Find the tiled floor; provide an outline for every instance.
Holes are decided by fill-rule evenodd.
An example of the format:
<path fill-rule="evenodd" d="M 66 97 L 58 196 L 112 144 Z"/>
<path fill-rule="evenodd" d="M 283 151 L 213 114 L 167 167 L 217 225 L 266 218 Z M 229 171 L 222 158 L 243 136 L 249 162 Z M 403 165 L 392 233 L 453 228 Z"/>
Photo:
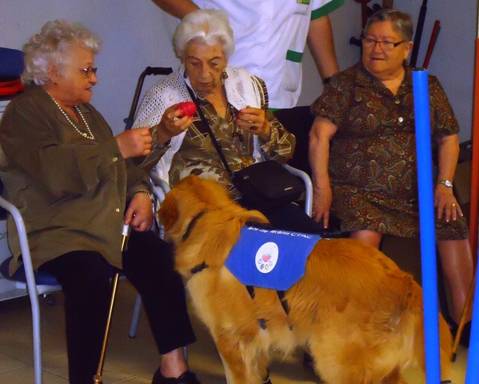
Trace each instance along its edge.
<path fill-rule="evenodd" d="M 126 281 L 121 281 L 115 316 L 110 348 L 107 358 L 103 380 L 104 384 L 151 384 L 151 377 L 158 364 L 158 356 L 149 332 L 144 316 L 140 323 L 138 335 L 135 339 L 129 339 L 127 335 L 132 306 L 135 296 L 133 291 Z M 26 384 L 33 383 L 31 348 L 31 322 L 28 299 L 24 298 L 0 303 L 0 383 L 17 384 Z M 67 384 L 67 376 L 64 340 L 62 293 L 55 294 L 56 304 L 52 305 L 42 303 L 43 360 L 44 374 L 44 384 Z M 197 372 L 203 384 L 225 384 L 220 360 L 216 353 L 213 343 L 202 326 L 195 324 L 199 341 L 189 349 L 189 359 L 192 369 Z M 276 384 L 303 383 L 316 383 L 314 375 L 303 368 L 299 362 L 293 358 L 287 361 L 274 364 L 272 368 L 272 381 Z M 454 366 L 453 383 L 458 384 L 464 383 L 464 370 L 467 351 L 461 350 Z M 418 369 L 410 369 L 407 373 L 408 383 L 420 384 L 424 381 L 418 378 Z"/>

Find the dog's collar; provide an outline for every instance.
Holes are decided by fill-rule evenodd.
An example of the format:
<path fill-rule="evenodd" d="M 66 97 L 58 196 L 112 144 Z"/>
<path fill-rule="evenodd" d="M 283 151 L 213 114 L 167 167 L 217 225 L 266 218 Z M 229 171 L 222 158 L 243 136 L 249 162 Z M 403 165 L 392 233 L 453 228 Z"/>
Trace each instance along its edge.
<path fill-rule="evenodd" d="M 192 219 L 188 225 L 186 230 L 182 237 L 182 241 L 186 241 L 190 235 L 193 229 L 197 222 L 206 212 L 206 210 L 202 210 L 192 218 Z M 193 275 L 200 272 L 205 269 L 209 267 L 208 266 L 203 260 L 203 262 L 193 267 L 190 271 L 192 275 Z"/>
<path fill-rule="evenodd" d="M 193 267 L 190 271 L 192 275 L 193 275 L 202 271 L 207 268 L 208 268 L 208 265 L 203 260 L 203 262 Z"/>
<path fill-rule="evenodd" d="M 192 218 L 192 219 L 188 225 L 185 232 L 182 237 L 182 241 L 186 241 L 190 235 L 195 226 L 197 222 L 206 212 L 206 210 L 202 210 Z"/>

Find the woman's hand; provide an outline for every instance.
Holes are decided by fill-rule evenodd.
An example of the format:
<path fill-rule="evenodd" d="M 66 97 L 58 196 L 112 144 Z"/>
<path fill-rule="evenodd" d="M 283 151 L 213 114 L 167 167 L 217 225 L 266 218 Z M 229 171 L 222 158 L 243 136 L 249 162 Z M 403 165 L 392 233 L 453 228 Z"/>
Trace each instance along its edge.
<path fill-rule="evenodd" d="M 266 111 L 262 109 L 250 107 L 247 107 L 240 110 L 236 119 L 236 124 L 240 129 L 257 135 L 264 140 L 268 140 L 270 136 L 271 131 L 269 123 L 266 117 Z"/>
<path fill-rule="evenodd" d="M 330 210 L 332 199 L 332 192 L 331 187 L 329 182 L 323 182 L 321 186 L 317 187 L 315 186 L 313 190 L 313 219 L 317 222 L 323 221 L 323 226 L 326 230 L 329 226 Z"/>
<path fill-rule="evenodd" d="M 153 218 L 152 206 L 152 202 L 148 193 L 142 192 L 137 192 L 133 197 L 131 201 L 125 214 L 124 223 L 131 226 L 135 231 L 142 232 L 147 230 L 151 227 Z"/>
<path fill-rule="evenodd" d="M 457 220 L 458 217 L 462 217 L 463 215 L 461 208 L 456 199 L 451 188 L 446 187 L 441 184 L 437 184 L 435 191 L 435 205 L 437 212 L 437 216 L 439 220 L 443 219 L 447 222 Z"/>
<path fill-rule="evenodd" d="M 165 143 L 173 137 L 179 134 L 188 128 L 193 122 L 193 116 L 184 115 L 182 111 L 178 106 L 178 104 L 175 104 L 166 109 L 163 115 L 160 123 L 158 127 L 158 139 L 161 144 Z"/>
<path fill-rule="evenodd" d="M 124 159 L 127 159 L 133 157 L 145 156 L 151 153 L 152 145 L 152 138 L 151 133 L 149 128 L 139 128 L 127 130 L 116 136 L 115 137 L 118 146 L 121 154 Z"/>
<path fill-rule="evenodd" d="M 459 137 L 456 133 L 450 135 L 442 136 L 437 139 L 438 147 L 438 180 L 452 180 L 453 176 L 455 173 L 459 155 Z M 458 216 L 463 216 L 462 211 L 453 193 L 453 189 L 445 186 L 445 185 L 438 183 L 435 189 L 435 205 L 437 212 L 437 216 L 439 220 L 443 219 L 447 222 L 457 220 Z"/>
<path fill-rule="evenodd" d="M 329 174 L 329 152 L 330 142 L 337 130 L 337 126 L 328 119 L 321 117 L 316 117 L 310 130 L 309 151 L 309 158 L 312 170 L 313 180 L 313 219 L 318 222 L 323 221 L 323 226 L 326 230 L 329 225 L 330 213 L 330 209 L 332 202 L 332 192 Z"/>

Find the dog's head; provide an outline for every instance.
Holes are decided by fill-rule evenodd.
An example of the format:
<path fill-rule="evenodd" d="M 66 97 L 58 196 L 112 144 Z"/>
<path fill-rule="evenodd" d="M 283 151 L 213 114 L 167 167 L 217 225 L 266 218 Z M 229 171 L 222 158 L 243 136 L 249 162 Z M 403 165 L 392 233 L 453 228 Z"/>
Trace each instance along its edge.
<path fill-rule="evenodd" d="M 208 241 L 211 254 L 221 254 L 220 248 L 233 245 L 242 226 L 247 222 L 268 223 L 266 218 L 260 211 L 250 211 L 243 208 L 232 199 L 224 186 L 215 181 L 203 179 L 196 176 L 188 176 L 178 183 L 171 191 L 167 193 L 158 213 L 160 221 L 164 226 L 167 239 L 173 242 L 177 249 L 177 254 L 189 254 L 188 258 L 193 259 L 193 253 L 200 254 L 199 249 Z M 194 244 L 196 252 L 183 252 L 185 248 L 190 247 Z M 208 264 L 215 264 L 215 260 L 210 260 Z M 227 238 L 231 238 L 232 242 L 228 244 Z M 190 260 L 192 264 L 198 260 Z"/>
<path fill-rule="evenodd" d="M 231 204 L 232 202 L 226 191 L 217 183 L 207 180 L 203 180 L 196 176 L 189 176 L 180 181 L 170 192 L 166 194 L 165 199 L 162 203 L 158 214 L 160 221 L 164 227 L 167 234 L 171 236 L 175 234 L 175 229 L 181 231 L 181 225 L 184 221 L 194 217 L 198 213 L 208 208 L 214 209 L 220 206 Z"/>

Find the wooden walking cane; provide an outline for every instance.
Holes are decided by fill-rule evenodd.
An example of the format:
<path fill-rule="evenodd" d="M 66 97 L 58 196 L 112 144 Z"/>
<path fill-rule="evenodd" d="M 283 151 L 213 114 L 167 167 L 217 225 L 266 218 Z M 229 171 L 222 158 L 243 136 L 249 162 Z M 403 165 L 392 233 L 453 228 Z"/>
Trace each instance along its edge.
<path fill-rule="evenodd" d="M 116 272 L 113 278 L 112 285 L 112 290 L 110 302 L 108 315 L 106 323 L 105 328 L 100 356 L 98 365 L 97 370 L 93 378 L 93 384 L 102 384 L 102 376 L 104 364 L 109 337 L 112 317 L 116 295 L 119 278 L 119 272 Z M 130 228 L 129 225 L 124 224 L 122 231 L 121 253 L 125 250 Z"/>
<path fill-rule="evenodd" d="M 473 120 L 472 137 L 472 152 L 471 175 L 470 205 L 469 238 L 475 267 L 477 265 L 478 226 L 479 200 L 479 25 L 475 47 L 475 67 L 474 90 Z M 455 360 L 457 349 L 467 317 L 470 316 L 474 289 L 474 283 L 476 279 L 477 268 L 470 286 L 468 294 L 455 337 L 453 347 L 453 353 L 450 359 Z"/>
<path fill-rule="evenodd" d="M 455 335 L 453 345 L 451 357 L 451 361 L 455 362 L 457 355 L 457 349 L 459 345 L 466 321 L 467 317 L 470 315 L 471 311 L 472 301 L 474 289 L 475 273 L 474 277 L 469 288 L 467 297 L 464 306 L 460 321 Z"/>

